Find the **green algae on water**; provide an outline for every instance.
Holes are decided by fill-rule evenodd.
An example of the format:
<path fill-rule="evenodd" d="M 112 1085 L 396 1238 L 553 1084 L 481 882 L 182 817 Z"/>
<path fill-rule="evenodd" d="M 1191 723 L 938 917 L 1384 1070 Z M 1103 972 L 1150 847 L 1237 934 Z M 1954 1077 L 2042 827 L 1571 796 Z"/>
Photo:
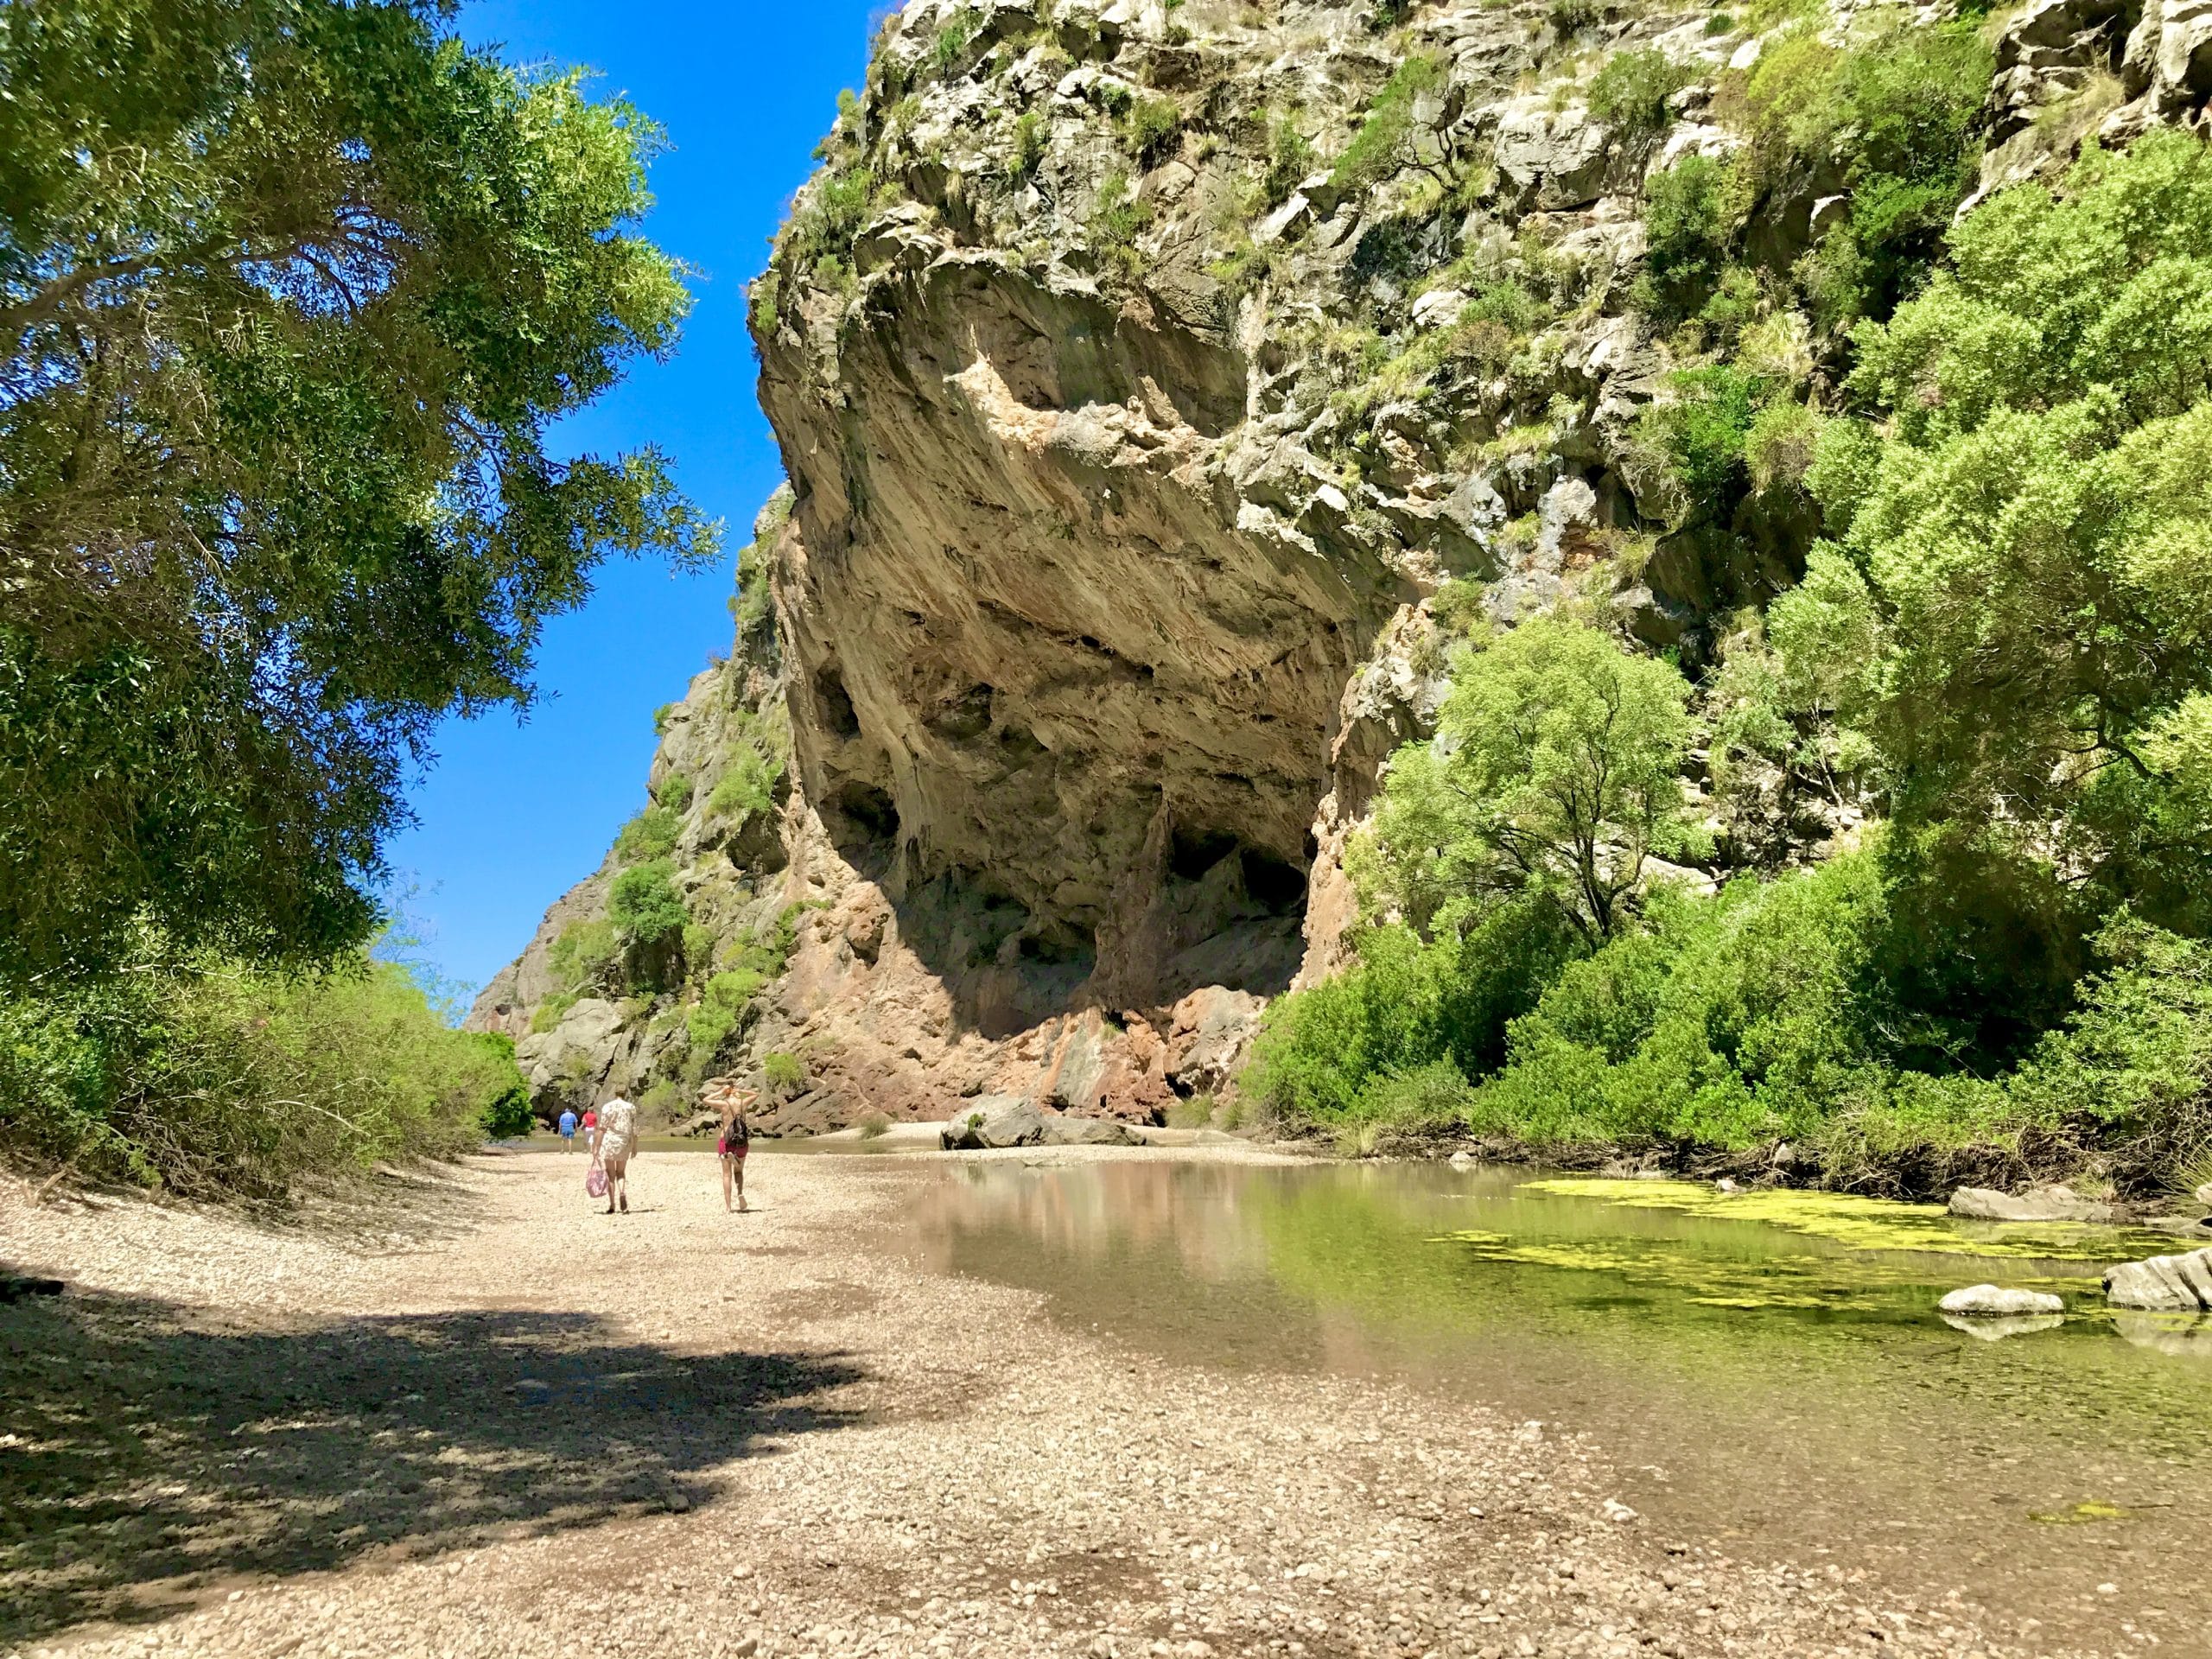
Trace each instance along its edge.
<path fill-rule="evenodd" d="M 1867 1256 L 1773 1250 L 1748 1257 L 1733 1257 L 1666 1240 L 1544 1240 L 1467 1229 L 1433 1238 L 1430 1243 L 1461 1244 L 1479 1260 L 1600 1274 L 1624 1288 L 1671 1292 L 1694 1306 L 1736 1310 L 1788 1309 L 1922 1318 L 1930 1297 L 1912 1267 Z M 2094 1280 L 2049 1281 L 2037 1274 L 2037 1284 L 2082 1292 L 2094 1287 Z"/>
<path fill-rule="evenodd" d="M 2171 1239 L 2152 1235 L 2074 1223 L 1961 1224 L 1940 1205 L 1910 1204 L 1844 1193 L 1777 1187 L 1729 1193 L 1696 1182 L 1596 1178 L 1560 1178 L 1529 1182 L 1529 1189 L 1560 1197 L 1596 1199 L 1624 1207 L 1663 1210 L 1715 1219 L 1761 1224 L 1825 1240 L 1854 1251 L 1899 1251 L 2010 1259 L 2102 1262 L 2124 1260 L 2171 1247 Z"/>
<path fill-rule="evenodd" d="M 2077 1525 L 2133 1519 L 2133 1512 L 2111 1503 L 2093 1500 L 2083 1502 L 2058 1511 L 2031 1511 L 2029 1518 L 2036 1522 L 2050 1525 Z"/>

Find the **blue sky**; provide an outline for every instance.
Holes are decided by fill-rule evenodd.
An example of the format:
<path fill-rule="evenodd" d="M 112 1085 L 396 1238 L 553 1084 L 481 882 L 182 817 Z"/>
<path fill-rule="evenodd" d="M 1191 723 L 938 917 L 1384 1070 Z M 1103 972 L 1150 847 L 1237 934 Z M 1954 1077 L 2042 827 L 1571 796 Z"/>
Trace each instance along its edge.
<path fill-rule="evenodd" d="M 861 81 L 871 19 L 888 10 L 883 0 L 487 0 L 465 7 L 458 25 L 472 44 L 500 46 L 508 61 L 585 65 L 600 73 L 599 94 L 624 93 L 667 129 L 673 148 L 654 164 L 652 238 L 701 271 L 686 338 L 673 361 L 640 365 L 624 385 L 560 432 L 569 449 L 607 453 L 655 442 L 673 456 L 683 486 L 703 509 L 728 521 L 728 558 L 714 573 L 677 580 L 658 563 L 605 564 L 588 606 L 547 627 L 537 667 L 544 699 L 521 724 L 511 712 L 446 726 L 437 736 L 438 763 L 411 792 L 420 823 L 389 849 L 408 922 L 423 938 L 418 957 L 468 996 L 525 944 L 548 904 L 596 867 L 620 823 L 642 804 L 656 707 L 677 698 L 712 652 L 729 648 L 731 568 L 755 512 L 782 476 L 776 448 L 755 396 L 755 365 L 745 325 L 745 285 L 759 272 L 789 197 L 812 169 L 811 151 L 834 116 L 837 90 Z"/>

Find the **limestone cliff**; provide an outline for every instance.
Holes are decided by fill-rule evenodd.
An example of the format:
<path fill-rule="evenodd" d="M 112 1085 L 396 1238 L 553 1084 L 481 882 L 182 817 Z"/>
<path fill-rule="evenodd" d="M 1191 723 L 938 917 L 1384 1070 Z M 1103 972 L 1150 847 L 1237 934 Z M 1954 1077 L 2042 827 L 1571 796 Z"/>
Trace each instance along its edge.
<path fill-rule="evenodd" d="M 1353 908 L 1341 860 L 1392 750 L 1430 729 L 1452 629 L 1511 621 L 1573 594 L 1649 645 L 1706 661 L 1733 613 L 1793 580 L 1817 526 L 1800 495 L 1758 492 L 1719 522 L 1686 510 L 1641 418 L 1714 343 L 1632 302 L 1648 256 L 1647 181 L 1741 149 L 1745 79 L 1777 41 L 1846 39 L 1872 10 L 1769 5 L 1742 13 L 1576 0 L 913 0 L 891 19 L 753 296 L 763 398 L 791 477 L 746 563 L 736 651 L 666 715 L 648 823 L 551 912 L 527 952 L 486 992 L 474 1020 L 515 1032 L 542 1100 L 616 1085 L 681 1113 L 701 1077 L 725 1071 L 773 1082 L 782 1122 L 818 1127 L 865 1116 L 940 1116 L 975 1094 L 1024 1094 L 1070 1110 L 1147 1116 L 1225 1086 L 1267 999 L 1338 963 Z M 2047 0 L 1988 23 L 1995 75 L 1977 125 L 1986 190 L 2057 165 L 2090 133 L 2121 140 L 2152 120 L 2193 118 L 2212 82 L 2212 10 L 2178 0 Z M 1787 270 L 1850 211 L 1847 189 L 1814 163 L 1781 171 L 1751 206 L 1746 238 L 1763 268 Z M 643 955 L 607 915 L 615 881 L 664 857 L 691 924 Z M 1782 319 L 1730 349 L 1766 352 L 1815 385 L 1835 366 Z"/>

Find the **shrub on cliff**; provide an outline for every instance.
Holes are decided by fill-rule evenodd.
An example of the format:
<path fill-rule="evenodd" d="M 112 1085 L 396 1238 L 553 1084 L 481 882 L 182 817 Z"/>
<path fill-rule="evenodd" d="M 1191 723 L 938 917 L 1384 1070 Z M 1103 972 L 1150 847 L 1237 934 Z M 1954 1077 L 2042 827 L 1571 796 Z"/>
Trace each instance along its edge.
<path fill-rule="evenodd" d="M 1631 137 L 1659 131 L 1669 123 L 1668 100 L 1690 80 L 1690 73 L 1659 50 L 1650 48 L 1615 53 L 1609 56 L 1592 83 L 1588 99 L 1592 115 Z"/>
<path fill-rule="evenodd" d="M 1363 192 L 1417 162 L 1419 131 L 1414 117 L 1418 99 L 1441 87 L 1447 75 L 1444 60 L 1418 53 L 1402 60 L 1372 102 L 1362 126 L 1337 162 L 1330 179 L 1333 188 L 1348 193 Z"/>
<path fill-rule="evenodd" d="M 1827 235 L 1797 273 L 1823 325 L 1841 329 L 1859 315 L 1884 316 L 1917 285 L 1935 255 L 1955 207 L 1973 185 L 1980 148 L 1973 130 L 1990 86 L 1993 57 L 1974 20 L 1931 26 L 1887 20 L 1838 44 L 1807 26 L 1764 51 L 1751 70 L 1724 88 L 1721 112 L 1749 130 L 1750 143 L 1742 162 L 1754 200 L 1841 186 L 1850 199 L 1847 219 Z"/>

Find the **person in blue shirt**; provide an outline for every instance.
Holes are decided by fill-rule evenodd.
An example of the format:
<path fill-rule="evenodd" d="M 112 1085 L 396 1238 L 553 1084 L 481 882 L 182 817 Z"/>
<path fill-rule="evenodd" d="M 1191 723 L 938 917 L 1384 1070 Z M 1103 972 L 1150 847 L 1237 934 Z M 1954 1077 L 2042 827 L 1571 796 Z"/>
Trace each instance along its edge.
<path fill-rule="evenodd" d="M 563 1152 L 573 1152 L 575 1137 L 577 1128 L 577 1118 L 573 1109 L 564 1109 L 558 1121 L 558 1131 L 563 1143 Z"/>

